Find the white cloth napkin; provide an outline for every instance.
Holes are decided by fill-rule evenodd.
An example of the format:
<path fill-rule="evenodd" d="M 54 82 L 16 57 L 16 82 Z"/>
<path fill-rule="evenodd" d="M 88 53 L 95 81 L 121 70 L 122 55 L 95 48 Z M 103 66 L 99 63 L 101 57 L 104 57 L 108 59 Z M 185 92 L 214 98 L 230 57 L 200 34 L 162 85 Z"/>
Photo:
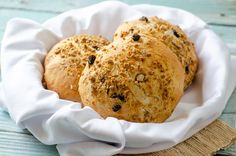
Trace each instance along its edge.
<path fill-rule="evenodd" d="M 16 18 L 8 22 L 2 43 L 1 52 L 2 74 L 2 82 L 0 88 L 0 102 L 3 108 L 8 111 L 13 120 L 22 128 L 26 128 L 39 140 L 43 143 L 48 145 L 57 144 L 57 148 L 61 156 L 107 156 L 119 153 L 140 153 L 157 151 L 168 148 L 188 138 L 200 130 L 219 117 L 226 104 L 235 86 L 236 78 L 236 59 L 229 56 L 228 49 L 218 36 L 210 30 L 204 22 L 195 16 L 183 10 L 161 6 L 143 5 L 130 6 L 120 2 L 112 1 L 107 1 L 88 7 L 69 11 L 47 21 L 43 25 L 30 20 Z M 46 54 L 55 43 L 64 38 L 77 34 L 85 33 L 104 36 L 111 39 L 116 28 L 124 21 L 138 18 L 142 16 L 152 16 L 156 15 L 182 27 L 195 44 L 199 60 L 199 68 L 194 82 L 191 86 L 185 93 L 171 117 L 163 123 L 134 123 L 125 121 L 110 117 L 103 119 L 95 111 L 88 107 L 82 108 L 79 103 L 59 99 L 55 92 L 44 89 L 41 83 L 43 71 L 43 61 Z"/>

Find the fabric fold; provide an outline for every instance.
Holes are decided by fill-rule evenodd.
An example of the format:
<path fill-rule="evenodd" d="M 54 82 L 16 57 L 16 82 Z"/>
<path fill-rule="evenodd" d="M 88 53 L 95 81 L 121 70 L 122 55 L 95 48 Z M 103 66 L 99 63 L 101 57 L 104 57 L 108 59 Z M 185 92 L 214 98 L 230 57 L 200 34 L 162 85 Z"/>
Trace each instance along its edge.
<path fill-rule="evenodd" d="M 120 153 L 134 154 L 139 153 L 151 152 L 169 148 L 177 144 L 190 137 L 219 117 L 225 106 L 236 84 L 236 56 L 230 57 L 229 50 L 219 37 L 212 31 L 208 28 L 207 24 L 197 17 L 185 11 L 179 9 L 160 6 L 146 5 L 140 5 L 132 6 L 116 1 L 107 1 L 88 7 L 69 11 L 50 19 L 44 23 L 40 24 L 30 20 L 17 18 L 8 22 L 4 36 L 1 49 L 1 67 L 2 81 L 0 85 L 0 106 L 4 108 L 10 115 L 17 125 L 23 128 L 27 128 L 35 137 L 43 143 L 50 145 L 57 144 L 57 148 L 61 156 L 73 155 L 100 156 L 112 155 Z M 52 91 L 45 89 L 42 85 L 42 79 L 44 71 L 43 64 L 45 56 L 52 46 L 59 41 L 67 37 L 78 34 L 84 34 L 101 35 L 107 38 L 111 39 L 116 28 L 124 21 L 140 18 L 142 16 L 158 16 L 180 26 L 195 44 L 199 61 L 199 68 L 193 83 L 187 90 L 170 118 L 163 123 L 134 123 L 110 117 L 104 119 L 92 109 L 88 107 L 82 108 L 80 103 L 59 99 L 58 94 Z"/>

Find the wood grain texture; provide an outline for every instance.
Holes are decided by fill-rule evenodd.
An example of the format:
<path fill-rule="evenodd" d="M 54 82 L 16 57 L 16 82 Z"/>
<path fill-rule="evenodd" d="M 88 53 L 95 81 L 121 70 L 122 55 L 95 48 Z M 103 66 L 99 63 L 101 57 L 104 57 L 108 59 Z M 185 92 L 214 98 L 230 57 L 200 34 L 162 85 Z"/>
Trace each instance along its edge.
<path fill-rule="evenodd" d="M 56 149 L 55 150 L 55 146 L 48 146 L 44 145 L 34 138 L 32 135 L 28 134 L 14 133 L 12 132 L 0 131 L 0 155 L 3 156 L 3 155 L 10 156 L 53 156 L 57 156 L 59 155 Z"/>
<path fill-rule="evenodd" d="M 236 89 L 235 89 L 230 98 L 229 101 L 228 101 L 223 113 L 224 114 L 236 114 Z M 235 117 L 235 123 L 236 121 L 236 115 Z"/>
<path fill-rule="evenodd" d="M 4 128 L 0 127 L 0 156 L 42 156 L 40 155 L 49 156 L 59 156 L 56 150 L 55 146 L 50 146 L 44 145 L 41 143 L 35 138 L 26 130 L 22 130 L 18 128 L 15 124 L 9 117 L 8 113 L 4 112 L 0 108 L 0 120 L 4 120 L 6 122 L 4 123 L 0 123 L 1 126 L 4 125 Z M 236 114 L 223 114 L 220 118 L 223 120 L 232 127 L 236 128 L 236 121 L 235 123 Z M 226 154 L 231 154 L 231 155 L 236 153 L 236 143 L 226 150 L 220 151 L 217 153 Z"/>
<path fill-rule="evenodd" d="M 220 26 L 210 25 L 210 27 L 217 35 L 221 37 L 222 40 L 226 43 L 229 48 L 231 54 L 236 54 L 236 36 L 235 38 L 236 30 L 236 26 L 234 27 Z M 31 19 L 40 23 L 41 23 L 50 18 L 51 17 L 56 16 L 53 14 L 49 14 L 51 15 L 46 14 L 45 17 L 42 13 L 42 15 L 26 15 L 28 16 L 21 14 L 23 16 L 20 16 L 26 18 Z M 4 29 L 5 28 L 0 28 L 0 45 L 4 33 Z M 0 19 L 0 24 L 3 23 L 2 25 L 6 24 L 3 21 L 7 22 L 8 18 L 6 17 L 4 17 Z M 40 18 L 37 18 L 37 16 L 40 16 Z M 39 14 L 41 13 L 36 13 Z M 1 24 L 0 26 L 1 27 Z"/>
<path fill-rule="evenodd" d="M 131 4 L 138 4 L 145 3 L 158 5 L 162 5 L 184 9 L 198 16 L 208 23 L 211 29 L 217 33 L 228 46 L 232 54 L 236 54 L 236 0 L 157 0 L 121 0 L 124 2 Z M 50 18 L 58 14 L 68 10 L 83 7 L 100 2 L 102 0 L 87 0 L 89 1 L 77 0 L 52 1 L 44 0 L 0 0 L 0 45 L 7 21 L 15 17 L 20 17 L 34 20 L 35 21 L 41 23 Z M 44 145 L 34 138 L 27 130 L 23 130 L 16 126 L 14 122 L 10 118 L 8 114 L 0 109 L 0 156 L 42 156 L 40 155 L 49 156 L 58 156 L 55 146 L 48 146 Z M 220 118 L 233 127 L 236 128 L 236 89 L 232 95 L 223 113 Z M 225 151 L 221 151 L 220 153 L 236 155 L 236 144 Z"/>
<path fill-rule="evenodd" d="M 209 1 L 201 0 L 197 1 L 175 0 L 161 0 L 157 1 L 151 0 L 146 1 L 140 0 L 135 1 L 129 0 L 122 0 L 129 4 L 141 4 L 143 3 L 159 5 L 164 5 L 184 9 L 198 16 L 208 23 L 210 24 L 210 28 L 218 34 L 227 44 L 230 48 L 230 52 L 236 54 L 236 39 L 233 34 L 236 34 L 236 0 L 207 0 Z M 7 0 L 9 1 L 0 0 L 0 13 L 1 17 L 0 24 L 0 42 L 5 28 L 8 21 L 13 18 L 17 17 L 30 19 L 35 21 L 41 23 L 54 16 L 60 13 L 68 10 L 82 7 L 99 2 L 101 2 L 97 0 L 83 1 L 82 0 L 74 1 L 70 0 L 62 1 L 57 1 L 51 6 L 47 0 L 32 0 L 34 1 L 26 0 Z"/>
<path fill-rule="evenodd" d="M 12 132 L 25 134 L 29 134 L 30 133 L 26 130 L 23 130 L 16 126 L 16 125 L 10 117 L 8 113 L 3 111 L 0 107 L 0 133 L 1 131 L 6 132 L 4 131 L 8 132 Z"/>
<path fill-rule="evenodd" d="M 1 6 L 0 9 L 0 15 L 3 15 L 1 16 L 0 25 L 0 31 L 4 31 L 4 30 L 6 26 L 7 22 L 13 18 L 25 18 L 36 21 L 37 22 L 41 23 L 52 17 L 57 15 L 57 13 L 38 12 L 32 11 L 27 11 L 21 10 L 15 9 L 17 10 L 11 9 L 1 9 Z"/>
<path fill-rule="evenodd" d="M 211 29 L 226 43 L 229 48 L 231 54 L 236 54 L 236 36 L 235 38 L 236 32 L 236 26 L 234 27 L 214 25 L 210 25 L 210 29 Z"/>
<path fill-rule="evenodd" d="M 235 9 L 236 1 L 234 0 L 187 0 L 189 1 L 183 0 L 157 0 L 159 1 L 153 0 L 119 0 L 129 4 L 140 4 L 144 3 L 148 4 L 161 5 L 180 8 L 191 12 L 199 16 L 208 22 L 212 23 L 227 24 L 236 24 L 236 7 Z M 26 11 L 44 12 L 51 13 L 60 13 L 71 9 L 83 7 L 100 2 L 103 0 L 86 0 L 88 1 L 80 0 L 75 1 L 71 0 L 57 1 L 49 2 L 46 0 L 10 0 L 6 1 L 2 0 L 0 2 L 0 9 L 12 9 Z"/>

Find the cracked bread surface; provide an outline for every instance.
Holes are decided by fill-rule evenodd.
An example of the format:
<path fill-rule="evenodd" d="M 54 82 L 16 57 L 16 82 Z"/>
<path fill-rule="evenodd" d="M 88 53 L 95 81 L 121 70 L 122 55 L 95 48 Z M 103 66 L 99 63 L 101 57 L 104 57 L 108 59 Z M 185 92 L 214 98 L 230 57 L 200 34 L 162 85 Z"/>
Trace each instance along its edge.
<path fill-rule="evenodd" d="M 79 102 L 81 102 L 80 96 L 78 92 L 78 84 L 80 76 L 87 62 L 87 59 L 91 54 L 96 55 L 96 51 L 97 51 L 102 47 L 109 44 L 108 40 L 100 36 L 95 36 L 82 34 L 82 35 L 73 36 L 63 40 L 58 43 L 50 50 L 45 59 L 44 64 L 45 70 L 44 75 L 44 79 L 46 83 L 47 88 L 58 93 L 59 97 L 63 99 Z"/>
<path fill-rule="evenodd" d="M 170 49 L 161 42 L 154 38 L 141 34 L 135 37 L 129 36 L 121 42 L 114 42 L 101 48 L 92 64 L 87 63 L 79 82 L 79 90 L 84 106 L 89 106 L 99 113 L 103 117 L 114 117 L 133 122 L 163 122 L 170 116 L 181 97 L 183 93 L 184 83 L 184 71 L 177 57 L 172 53 Z"/>

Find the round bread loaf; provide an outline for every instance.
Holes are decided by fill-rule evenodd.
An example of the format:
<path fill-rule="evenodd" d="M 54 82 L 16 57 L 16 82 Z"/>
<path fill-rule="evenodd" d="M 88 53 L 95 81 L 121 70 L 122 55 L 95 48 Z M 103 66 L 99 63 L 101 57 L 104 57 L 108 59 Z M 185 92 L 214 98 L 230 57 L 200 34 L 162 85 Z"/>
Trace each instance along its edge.
<path fill-rule="evenodd" d="M 139 33 L 149 35 L 156 38 L 166 45 L 173 53 L 175 53 L 182 65 L 185 71 L 185 79 L 184 86 L 185 90 L 192 82 L 198 67 L 198 60 L 196 54 L 194 45 L 186 35 L 181 29 L 180 27 L 172 24 L 162 19 L 155 17 L 141 17 L 140 19 L 123 23 L 119 26 L 114 35 L 114 41 L 116 42 L 125 40 L 128 36 Z"/>
<path fill-rule="evenodd" d="M 114 42 L 109 45 L 104 47 L 99 51 L 95 60 L 87 64 L 81 76 L 79 83 L 79 92 L 84 106 L 90 106 L 103 117 L 116 117 L 116 118 L 134 122 L 162 122 L 170 116 L 183 93 L 184 83 L 184 71 L 177 57 L 171 51 L 171 50 L 162 43 L 156 39 L 148 36 L 137 34 L 129 37 L 121 43 L 119 42 Z"/>
<path fill-rule="evenodd" d="M 80 102 L 80 96 L 78 92 L 78 84 L 80 76 L 86 64 L 88 56 L 92 55 L 96 55 L 96 51 L 102 47 L 109 44 L 108 40 L 104 38 L 99 36 L 83 35 L 77 35 L 79 36 L 74 36 L 63 40 L 57 44 L 50 50 L 45 59 L 44 65 L 45 69 L 44 78 L 46 85 L 48 89 L 57 92 L 60 98 L 75 101 Z"/>

